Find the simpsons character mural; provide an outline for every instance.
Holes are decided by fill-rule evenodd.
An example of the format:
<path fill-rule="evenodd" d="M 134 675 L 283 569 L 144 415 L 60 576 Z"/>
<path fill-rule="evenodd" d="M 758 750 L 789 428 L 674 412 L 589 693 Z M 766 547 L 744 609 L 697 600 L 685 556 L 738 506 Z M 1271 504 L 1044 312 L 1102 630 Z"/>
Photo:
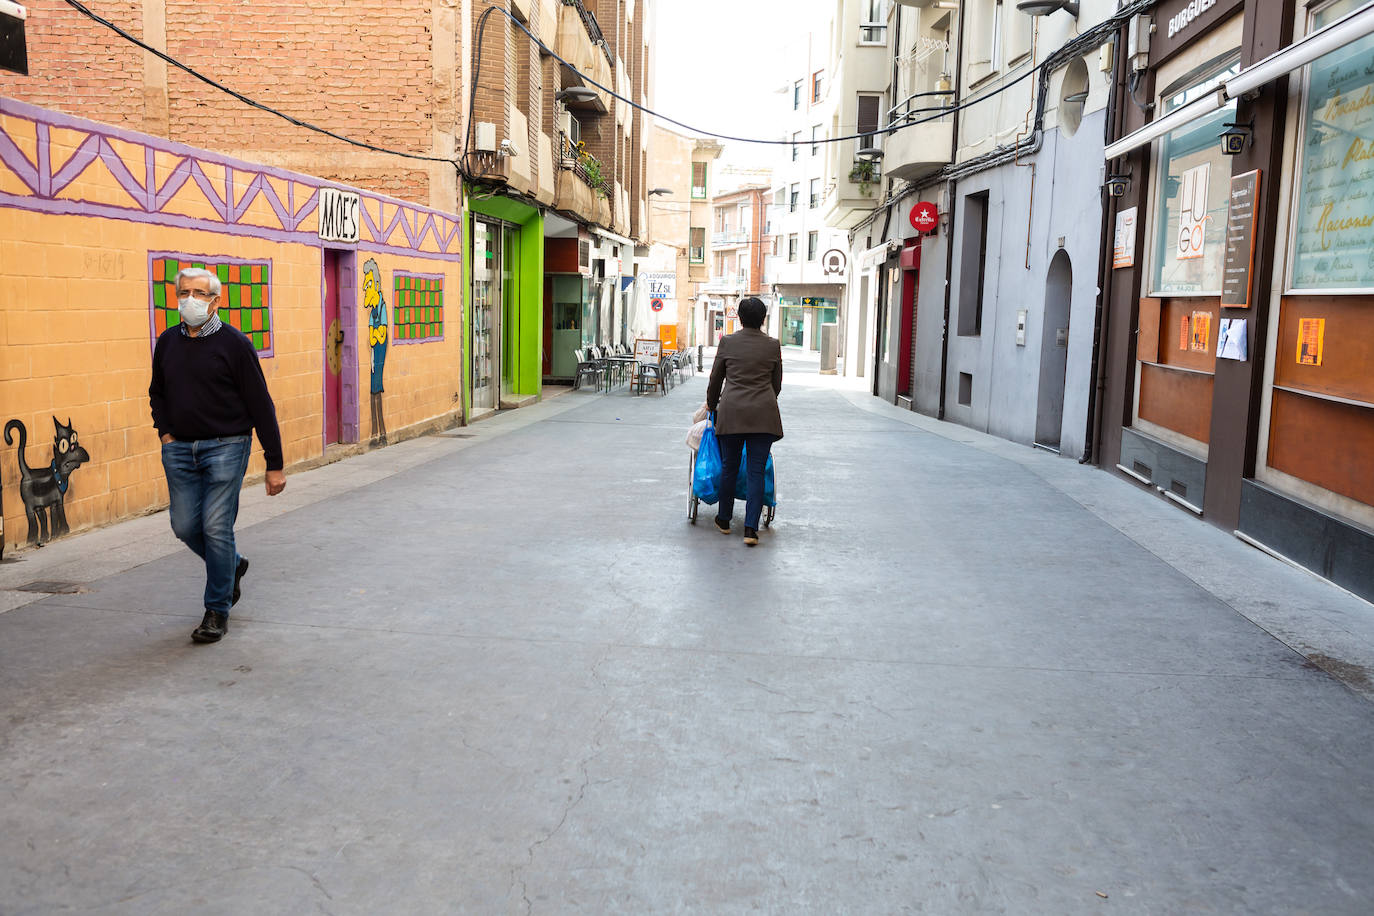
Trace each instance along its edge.
<path fill-rule="evenodd" d="M 368 259 L 363 266 L 362 301 L 363 308 L 368 311 L 369 338 L 371 357 L 370 393 L 372 433 L 371 443 L 375 446 L 387 446 L 387 437 L 382 405 L 384 367 L 386 358 L 389 326 L 387 307 L 382 294 L 381 275 L 375 259 Z"/>

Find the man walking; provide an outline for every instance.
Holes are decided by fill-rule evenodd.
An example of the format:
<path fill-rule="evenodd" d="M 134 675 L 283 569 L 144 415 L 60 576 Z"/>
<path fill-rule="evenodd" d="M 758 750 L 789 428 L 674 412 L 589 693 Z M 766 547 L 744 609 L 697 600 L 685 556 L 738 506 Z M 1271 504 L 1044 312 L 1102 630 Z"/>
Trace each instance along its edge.
<path fill-rule="evenodd" d="M 205 616 L 191 636 L 198 643 L 218 642 L 227 631 L 229 610 L 240 598 L 240 583 L 250 563 L 236 552 L 234 530 L 241 488 L 251 452 L 251 432 L 255 429 L 266 460 L 266 493 L 273 497 L 285 488 L 281 440 L 274 407 L 254 347 L 242 331 L 222 323 L 217 314 L 222 284 L 214 273 L 190 267 L 177 273 L 176 284 L 180 323 L 162 332 L 155 345 L 149 393 L 153 423 L 162 442 L 161 455 L 169 491 L 171 524 L 175 535 L 206 562 Z"/>

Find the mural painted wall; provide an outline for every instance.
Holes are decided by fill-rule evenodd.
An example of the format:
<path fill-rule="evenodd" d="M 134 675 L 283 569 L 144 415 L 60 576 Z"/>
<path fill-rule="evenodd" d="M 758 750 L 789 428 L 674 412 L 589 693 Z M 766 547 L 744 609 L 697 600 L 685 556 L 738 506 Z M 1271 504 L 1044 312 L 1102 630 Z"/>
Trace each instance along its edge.
<path fill-rule="evenodd" d="M 153 341 L 161 330 L 180 322 L 170 285 L 181 266 L 204 266 L 218 274 L 224 287 L 220 317 L 253 339 L 277 407 L 288 469 L 325 452 L 330 358 L 347 393 L 332 402 L 343 442 L 367 440 L 461 417 L 462 335 L 443 333 L 442 288 L 460 288 L 461 236 L 458 218 L 349 188 L 358 198 L 357 240 L 324 243 L 318 234 L 320 181 L 0 99 L 0 354 L 0 402 L 7 443 L 0 451 L 0 482 L 6 546 L 21 546 L 165 506 L 166 490 L 147 397 Z M 370 420 L 357 395 L 373 374 L 367 343 L 375 330 L 405 341 L 385 356 L 385 419 Z M 358 274 L 367 260 L 375 264 L 380 293 L 391 299 L 375 329 Z M 331 338 L 325 334 L 331 294 L 340 319 Z M 398 279 L 417 278 L 436 287 L 406 286 L 403 310 Z M 257 442 L 249 474 L 264 471 Z"/>

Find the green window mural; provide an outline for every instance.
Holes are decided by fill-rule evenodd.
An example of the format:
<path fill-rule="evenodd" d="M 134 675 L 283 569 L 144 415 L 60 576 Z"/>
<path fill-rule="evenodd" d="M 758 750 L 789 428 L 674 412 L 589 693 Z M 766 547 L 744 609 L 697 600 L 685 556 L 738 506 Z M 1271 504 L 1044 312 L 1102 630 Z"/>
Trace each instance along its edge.
<path fill-rule="evenodd" d="M 211 270 L 220 279 L 221 287 L 218 315 L 221 320 L 243 332 L 252 342 L 260 356 L 269 357 L 273 355 L 271 307 L 271 262 L 223 258 L 210 258 L 174 253 L 155 253 L 150 255 L 150 269 L 152 333 L 154 339 L 165 330 L 180 323 L 175 284 L 177 274 L 180 270 L 193 267 Z"/>
<path fill-rule="evenodd" d="M 442 340 L 444 336 L 443 276 L 411 273 L 396 271 L 393 275 L 394 296 L 393 301 L 393 341 L 398 344 Z"/>

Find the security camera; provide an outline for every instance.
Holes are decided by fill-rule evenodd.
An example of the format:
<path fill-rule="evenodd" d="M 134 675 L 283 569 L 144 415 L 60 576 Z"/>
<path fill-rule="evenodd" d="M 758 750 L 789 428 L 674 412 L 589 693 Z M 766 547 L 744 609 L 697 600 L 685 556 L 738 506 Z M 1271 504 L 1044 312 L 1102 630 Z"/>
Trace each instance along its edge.
<path fill-rule="evenodd" d="M 1110 175 L 1105 182 L 1105 186 L 1108 196 L 1114 198 L 1120 198 L 1124 197 L 1129 189 L 1131 180 L 1129 175 Z"/>
<path fill-rule="evenodd" d="M 512 140 L 508 138 L 500 141 L 499 150 L 499 154 L 504 156 L 515 157 L 519 157 L 519 150 Z"/>

